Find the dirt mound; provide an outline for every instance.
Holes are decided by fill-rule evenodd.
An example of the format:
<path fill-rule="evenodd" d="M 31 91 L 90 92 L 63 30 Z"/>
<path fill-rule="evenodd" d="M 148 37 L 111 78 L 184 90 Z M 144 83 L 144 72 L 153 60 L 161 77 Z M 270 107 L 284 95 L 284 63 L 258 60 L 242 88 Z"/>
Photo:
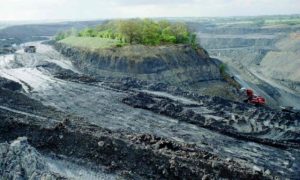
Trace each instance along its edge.
<path fill-rule="evenodd" d="M 18 91 L 22 90 L 22 85 L 16 82 L 6 79 L 2 77 L 0 77 L 0 88 L 4 88 L 12 91 Z"/>
<path fill-rule="evenodd" d="M 27 138 L 19 138 L 11 143 L 4 143 L 0 144 L 0 176 L 5 179 L 47 179 L 51 180 L 58 179 L 66 179 L 52 172 L 50 172 L 49 168 L 44 160 L 38 152 L 32 147 L 27 143 Z"/>
<path fill-rule="evenodd" d="M 15 111 L 20 111 L 28 113 L 28 114 L 33 113 L 33 114 L 47 118 L 61 118 L 67 116 L 63 113 L 59 111 L 53 107 L 47 106 L 45 106 L 40 102 L 36 100 L 30 98 L 24 94 L 19 92 L 15 92 L 5 89 L 0 89 L 0 101 L 1 107 L 6 106 L 4 107 L 9 108 Z"/>

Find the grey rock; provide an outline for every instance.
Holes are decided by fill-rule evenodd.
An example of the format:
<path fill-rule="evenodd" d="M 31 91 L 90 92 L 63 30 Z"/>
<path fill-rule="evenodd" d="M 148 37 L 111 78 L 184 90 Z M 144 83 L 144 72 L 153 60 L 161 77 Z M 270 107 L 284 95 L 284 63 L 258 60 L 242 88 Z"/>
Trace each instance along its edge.
<path fill-rule="evenodd" d="M 32 147 L 28 143 L 26 137 L 21 137 L 11 143 L 0 143 L 0 176 L 5 179 L 33 179 L 31 180 L 42 179 L 49 180 L 61 178 L 59 179 L 63 178 L 54 173 L 50 172 L 49 168 L 45 161 L 39 153 Z"/>

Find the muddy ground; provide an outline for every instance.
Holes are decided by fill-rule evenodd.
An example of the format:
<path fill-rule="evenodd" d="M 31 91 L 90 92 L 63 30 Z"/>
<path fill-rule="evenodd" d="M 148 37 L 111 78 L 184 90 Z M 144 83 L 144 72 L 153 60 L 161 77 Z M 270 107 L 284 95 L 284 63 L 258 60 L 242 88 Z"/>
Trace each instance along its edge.
<path fill-rule="evenodd" d="M 13 55 L 0 56 L 0 76 L 9 80 L 2 80 L 0 84 L 0 141 L 1 165 L 0 175 L 11 179 L 15 174 L 7 171 L 17 172 L 18 176 L 27 178 L 32 177 L 50 176 L 54 179 L 64 178 L 69 179 L 204 179 L 268 179 L 279 178 L 298 179 L 300 172 L 299 113 L 284 113 L 265 107 L 256 107 L 215 97 L 203 96 L 161 83 L 154 84 L 129 78 L 117 79 L 98 76 L 92 77 L 82 73 L 67 59 L 47 45 L 37 43 L 38 52 L 34 54 L 25 54 L 20 51 Z M 21 157 L 30 157 L 41 163 L 36 169 L 26 165 L 27 161 L 18 158 L 14 161 L 10 152 L 19 152 L 14 146 L 19 143 L 18 148 L 30 150 L 17 154 Z"/>

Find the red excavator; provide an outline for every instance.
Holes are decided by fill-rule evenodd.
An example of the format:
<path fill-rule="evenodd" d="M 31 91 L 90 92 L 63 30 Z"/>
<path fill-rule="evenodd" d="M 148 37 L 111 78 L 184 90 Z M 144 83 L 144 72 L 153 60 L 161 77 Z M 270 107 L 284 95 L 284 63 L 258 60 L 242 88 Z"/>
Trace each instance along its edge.
<path fill-rule="evenodd" d="M 263 105 L 267 102 L 266 101 L 264 97 L 255 95 L 252 89 L 248 89 L 242 88 L 243 91 L 245 91 L 248 98 L 244 101 L 255 105 L 257 106 L 262 105 Z"/>

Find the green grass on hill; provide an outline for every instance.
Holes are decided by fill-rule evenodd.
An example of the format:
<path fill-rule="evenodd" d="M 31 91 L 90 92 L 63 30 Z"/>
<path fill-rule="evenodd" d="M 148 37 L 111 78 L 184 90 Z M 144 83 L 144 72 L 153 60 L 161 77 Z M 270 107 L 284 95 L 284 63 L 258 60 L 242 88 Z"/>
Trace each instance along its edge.
<path fill-rule="evenodd" d="M 107 48 L 114 47 L 118 45 L 120 41 L 111 39 L 96 37 L 78 37 L 70 36 L 72 37 L 67 37 L 67 38 L 60 41 L 59 42 L 75 47 L 85 48 L 93 50 Z"/>

